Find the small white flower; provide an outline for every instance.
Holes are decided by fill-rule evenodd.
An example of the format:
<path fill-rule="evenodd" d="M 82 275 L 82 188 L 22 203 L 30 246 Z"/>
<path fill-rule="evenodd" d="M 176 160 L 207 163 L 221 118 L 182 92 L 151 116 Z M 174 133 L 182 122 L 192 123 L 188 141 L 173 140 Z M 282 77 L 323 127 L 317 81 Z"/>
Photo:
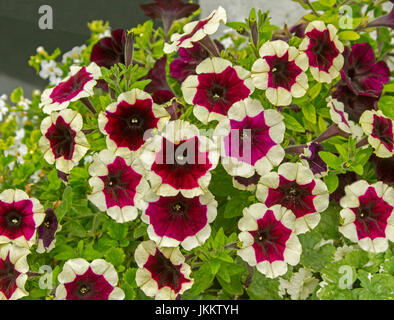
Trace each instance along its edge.
<path fill-rule="evenodd" d="M 300 268 L 298 272 L 294 273 L 289 281 L 285 285 L 286 289 L 292 300 L 305 300 L 315 289 L 318 286 L 319 282 L 318 278 L 313 277 L 312 272 L 304 268 Z"/>
<path fill-rule="evenodd" d="M 39 76 L 44 79 L 48 79 L 49 77 L 50 84 L 55 84 L 62 75 L 63 73 L 61 69 L 57 67 L 57 66 L 56 62 L 52 60 L 48 61 L 47 60 L 43 60 L 42 62 L 41 60 L 41 69 L 39 73 Z"/>
<path fill-rule="evenodd" d="M 81 45 L 83 46 L 77 46 L 72 49 L 64 54 L 62 59 L 62 63 L 66 63 L 68 58 L 71 58 L 74 62 L 75 63 L 80 63 L 81 61 L 80 56 L 81 58 L 82 52 L 86 49 L 86 45 Z"/>

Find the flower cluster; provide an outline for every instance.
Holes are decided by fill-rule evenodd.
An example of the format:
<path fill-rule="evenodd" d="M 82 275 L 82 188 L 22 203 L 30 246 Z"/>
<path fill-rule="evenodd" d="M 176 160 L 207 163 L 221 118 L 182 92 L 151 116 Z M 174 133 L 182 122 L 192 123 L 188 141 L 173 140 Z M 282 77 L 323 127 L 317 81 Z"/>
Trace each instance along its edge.
<path fill-rule="evenodd" d="M 0 299 L 18 299 L 29 294 L 24 286 L 28 277 L 38 275 L 30 270 L 26 257 L 31 252 L 34 266 L 46 259 L 59 263 L 56 284 L 46 295 L 58 300 L 118 300 L 148 297 L 156 299 L 189 299 L 243 297 L 266 298 L 260 287 L 260 282 L 278 290 L 272 295 L 297 299 L 328 295 L 333 268 L 352 255 L 385 254 L 371 257 L 370 265 L 390 257 L 394 233 L 392 171 L 394 148 L 394 129 L 390 103 L 386 103 L 390 72 L 384 60 L 387 50 L 378 62 L 371 44 L 347 42 L 346 36 L 357 34 L 364 26 L 344 32 L 339 24 L 323 15 L 311 15 L 291 29 L 275 30 L 265 13 L 253 11 L 245 23 L 226 24 L 237 29 L 237 34 L 226 32 L 220 41 L 211 38 L 227 20 L 226 10 L 220 6 L 206 18 L 192 21 L 199 6 L 179 0 L 156 0 L 140 6 L 149 18 L 162 20 L 163 27 L 155 31 L 152 20 L 128 31 L 121 29 L 110 32 L 107 24 L 92 21 L 89 45 L 74 48 L 63 56 L 62 64 L 53 61 L 60 52 L 49 56 L 42 47 L 30 61 L 51 84 L 41 95 L 28 102 L 15 91 L 10 97 L 24 113 L 33 108 L 35 116 L 10 138 L 1 131 L 17 128 L 13 121 L 0 124 L 0 150 L 7 149 L 15 141 L 26 143 L 25 162 L 10 168 L 12 154 L 0 160 L 0 187 L 34 182 L 20 187 L 6 188 L 0 195 Z M 3 96 L 0 100 L 0 121 L 10 109 Z M 365 26 L 390 25 L 391 14 Z M 203 293 L 211 286 L 214 296 Z"/>

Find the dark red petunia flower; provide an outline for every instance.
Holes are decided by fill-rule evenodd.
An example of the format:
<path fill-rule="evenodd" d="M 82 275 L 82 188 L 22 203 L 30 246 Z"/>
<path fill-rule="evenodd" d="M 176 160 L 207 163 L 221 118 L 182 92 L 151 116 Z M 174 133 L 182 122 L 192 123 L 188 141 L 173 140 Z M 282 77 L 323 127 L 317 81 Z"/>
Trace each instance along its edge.
<path fill-rule="evenodd" d="M 96 63 L 98 66 L 103 67 L 110 68 L 114 65 L 118 63 L 125 63 L 125 51 L 126 33 L 124 29 L 118 29 L 111 32 L 112 37 L 107 37 L 102 39 L 93 47 L 91 55 L 91 61 Z"/>
<path fill-rule="evenodd" d="M 243 216 L 239 221 L 238 226 L 241 231 L 239 238 L 242 243 L 242 248 L 236 253 L 252 267 L 256 266 L 258 271 L 270 278 L 274 278 L 286 273 L 288 268 L 287 264 L 294 265 L 298 264 L 302 248 L 300 243 L 293 230 L 295 221 L 295 216 L 291 211 L 278 205 L 268 208 L 263 203 L 257 203 L 243 210 Z"/>
<path fill-rule="evenodd" d="M 375 54 L 371 46 L 367 43 L 357 43 L 352 45 L 351 50 L 347 47 L 345 48 L 344 53 L 345 61 L 343 69 L 341 71 L 341 76 L 342 80 L 355 95 L 360 95 L 374 97 L 379 97 L 382 92 L 384 84 L 389 81 L 390 71 L 386 63 L 383 61 L 376 62 Z"/>
<path fill-rule="evenodd" d="M 381 181 L 388 185 L 393 186 L 394 184 L 394 155 L 390 158 L 379 158 L 374 155 L 369 159 L 373 162 L 375 170 L 375 173 L 379 181 Z"/>
<path fill-rule="evenodd" d="M 136 274 L 136 284 L 143 290 L 145 294 L 158 300 L 174 300 L 181 294 L 192 287 L 194 281 L 190 277 L 191 269 L 189 265 L 185 263 L 185 258 L 180 251 L 178 247 L 170 248 L 158 248 L 153 241 L 145 241 L 138 246 L 135 252 L 135 259 L 139 267 Z"/>
<path fill-rule="evenodd" d="M 15 269 L 15 265 L 10 261 L 9 254 L 5 260 L 0 259 L 0 293 L 4 295 L 7 300 L 11 298 L 18 287 L 17 283 L 17 279 L 21 273 L 17 270 Z"/>
<path fill-rule="evenodd" d="M 195 106 L 193 110 L 194 114 L 201 122 L 206 123 L 215 120 L 220 120 L 226 117 L 228 111 L 234 103 L 246 99 L 254 90 L 253 82 L 248 71 L 238 66 L 233 66 L 229 61 L 219 58 L 208 58 L 199 64 L 196 69 L 197 75 L 191 75 L 182 83 L 182 92 L 187 103 Z"/>
<path fill-rule="evenodd" d="M 344 236 L 354 242 L 357 242 L 362 249 L 368 251 L 377 253 L 387 250 L 388 246 L 388 240 L 394 241 L 394 229 L 392 225 L 392 218 L 394 206 L 394 189 L 380 182 L 371 185 L 363 179 L 350 185 L 345 188 L 345 196 L 340 200 L 340 204 L 343 208 L 340 213 L 341 216 L 344 221 L 339 230 Z"/>
<path fill-rule="evenodd" d="M 171 27 L 174 21 L 183 18 L 190 16 L 194 12 L 199 9 L 200 6 L 198 4 L 186 3 L 180 0 L 156 0 L 153 2 L 145 4 L 141 4 L 140 6 L 147 16 L 153 19 L 158 19 L 162 20 L 164 28 L 165 34 L 167 34 Z"/>
<path fill-rule="evenodd" d="M 305 37 L 299 47 L 299 49 L 305 52 L 308 57 L 311 72 L 316 81 L 329 83 L 339 75 L 339 73 L 343 66 L 344 61 L 342 53 L 344 48 L 342 43 L 338 40 L 337 30 L 334 26 L 330 24 L 327 27 L 323 21 L 313 21 L 307 25 L 305 32 Z"/>
<path fill-rule="evenodd" d="M 99 127 L 101 132 L 107 136 L 107 148 L 117 155 L 126 157 L 130 156 L 130 152 L 137 153 L 145 142 L 147 131 L 155 129 L 161 129 L 169 119 L 169 115 L 162 106 L 155 104 L 149 94 L 138 89 L 135 89 L 119 95 L 117 102 L 110 104 L 105 111 L 100 113 L 99 118 Z"/>
<path fill-rule="evenodd" d="M 209 236 L 211 230 L 209 224 L 216 218 L 217 210 L 217 203 L 209 192 L 201 196 L 197 196 L 193 198 L 187 198 L 180 194 L 170 197 L 158 197 L 152 194 L 152 199 L 150 199 L 148 206 L 142 216 L 143 221 L 149 224 L 148 231 L 148 236 L 161 247 L 173 247 L 181 244 L 187 251 L 203 244 Z"/>
<path fill-rule="evenodd" d="M 327 186 L 319 179 L 315 178 L 311 170 L 300 163 L 284 163 L 278 169 L 278 173 L 272 172 L 262 177 L 259 182 L 256 195 L 258 199 L 264 203 L 268 207 L 278 204 L 292 211 L 296 217 L 295 231 L 297 234 L 304 233 L 316 227 L 320 220 L 320 213 L 327 209 L 329 202 L 329 198 Z"/>
<path fill-rule="evenodd" d="M 113 265 L 101 259 L 97 259 L 89 263 L 85 260 L 80 258 L 69 260 L 64 264 L 63 270 L 58 277 L 60 284 L 57 288 L 55 299 L 58 300 L 124 300 L 124 291 L 117 287 L 118 281 L 118 275 Z"/>
<path fill-rule="evenodd" d="M 323 146 L 321 144 L 316 142 L 311 142 L 304 150 L 304 152 L 301 156 L 302 162 L 311 169 L 311 170 L 316 177 L 321 177 L 327 174 L 328 170 L 328 168 L 327 164 L 323 161 L 319 155 L 319 152 L 324 150 Z"/>

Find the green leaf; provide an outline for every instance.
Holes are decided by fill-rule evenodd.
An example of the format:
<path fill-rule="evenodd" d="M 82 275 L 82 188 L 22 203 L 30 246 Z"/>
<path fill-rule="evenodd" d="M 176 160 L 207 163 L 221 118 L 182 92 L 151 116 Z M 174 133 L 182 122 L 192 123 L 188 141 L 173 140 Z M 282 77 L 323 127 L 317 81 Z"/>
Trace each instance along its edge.
<path fill-rule="evenodd" d="M 387 95 L 383 95 L 379 100 L 378 104 L 378 108 L 388 117 L 392 119 L 394 119 L 394 97 L 392 96 Z"/>
<path fill-rule="evenodd" d="M 148 233 L 147 232 L 148 225 L 147 225 L 144 223 L 142 223 L 134 229 L 133 236 L 134 239 L 138 239 Z"/>
<path fill-rule="evenodd" d="M 326 164 L 330 167 L 334 169 L 338 170 L 342 169 L 342 165 L 343 161 L 339 158 L 333 154 L 329 152 L 324 151 L 320 151 L 319 154 L 319 155 Z"/>
<path fill-rule="evenodd" d="M 288 114 L 284 113 L 283 114 L 284 118 L 284 122 L 287 129 L 293 130 L 297 132 L 301 132 L 301 133 L 305 132 L 305 130 L 304 128 L 295 118 Z"/>
<path fill-rule="evenodd" d="M 23 89 L 20 87 L 18 87 L 11 93 L 10 98 L 11 102 L 16 104 L 20 102 L 21 99 L 24 95 Z"/>
<path fill-rule="evenodd" d="M 72 188 L 68 186 L 64 191 L 62 198 L 62 202 L 61 203 L 55 210 L 56 215 L 59 222 L 60 223 L 65 215 L 71 210 L 72 202 Z"/>
<path fill-rule="evenodd" d="M 354 41 L 359 39 L 360 37 L 360 36 L 357 32 L 349 30 L 344 30 L 346 31 L 340 31 L 342 32 L 338 33 L 338 36 L 341 41 L 345 41 L 347 40 Z"/>
<path fill-rule="evenodd" d="M 105 253 L 105 257 L 107 261 L 111 263 L 116 267 L 120 266 L 123 262 L 125 258 L 125 255 L 122 249 L 118 248 L 111 248 Z"/>
<path fill-rule="evenodd" d="M 111 223 L 110 223 L 107 231 L 110 236 L 114 239 L 117 240 L 122 240 L 126 238 L 128 232 L 128 228 L 126 224 L 121 224 L 114 222 L 116 221 L 111 221 Z"/>
<path fill-rule="evenodd" d="M 123 281 L 130 285 L 131 287 L 136 288 L 138 287 L 135 280 L 136 278 L 136 276 L 137 268 L 129 268 L 131 269 L 127 269 L 127 270 L 123 275 Z"/>
<path fill-rule="evenodd" d="M 327 186 L 328 190 L 330 194 L 334 192 L 337 188 L 339 184 L 339 180 L 337 176 L 332 174 L 325 177 L 324 176 L 324 181 Z"/>
<path fill-rule="evenodd" d="M 192 295 L 197 295 L 204 291 L 213 285 L 213 281 L 215 277 L 215 276 L 212 272 L 211 267 L 209 263 L 205 263 L 195 272 L 193 272 L 192 277 L 194 279 L 194 283 L 192 288 L 190 290 L 189 294 Z"/>
<path fill-rule="evenodd" d="M 259 272 L 256 271 L 253 275 L 251 283 L 248 288 L 247 292 L 251 300 L 279 300 L 280 298 L 278 293 L 279 283 L 279 279 L 269 279 Z"/>
<path fill-rule="evenodd" d="M 226 206 L 224 212 L 224 217 L 227 218 L 239 217 L 242 216 L 243 209 L 245 208 L 249 194 L 245 193 L 241 193 L 236 196 L 231 198 L 226 204 Z"/>
<path fill-rule="evenodd" d="M 311 104 L 307 104 L 302 106 L 302 110 L 303 114 L 308 121 L 314 124 L 316 124 L 316 112 L 315 107 Z"/>
<path fill-rule="evenodd" d="M 317 96 L 318 98 L 319 93 L 320 93 L 322 88 L 322 84 L 319 82 L 313 86 L 313 87 L 309 89 L 308 94 L 310 98 L 310 100 L 308 101 L 314 100 Z"/>

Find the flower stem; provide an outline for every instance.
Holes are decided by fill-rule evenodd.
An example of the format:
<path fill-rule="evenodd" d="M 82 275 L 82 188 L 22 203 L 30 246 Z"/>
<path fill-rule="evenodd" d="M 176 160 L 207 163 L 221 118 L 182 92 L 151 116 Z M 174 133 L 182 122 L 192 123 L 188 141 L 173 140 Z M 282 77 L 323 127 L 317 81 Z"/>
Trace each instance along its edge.
<path fill-rule="evenodd" d="M 212 39 L 209 35 L 206 35 L 203 39 L 198 42 L 213 56 L 216 57 L 220 57 L 220 53 L 218 48 Z"/>
<path fill-rule="evenodd" d="M 331 126 L 312 142 L 318 142 L 320 143 L 332 137 L 340 135 L 341 136 L 347 138 L 351 135 L 343 131 L 339 128 L 337 124 L 334 124 Z"/>
<path fill-rule="evenodd" d="M 304 0 L 304 3 L 310 8 L 314 15 L 318 16 L 319 18 L 320 16 L 320 14 L 318 13 L 310 2 L 309 0 Z"/>
<path fill-rule="evenodd" d="M 79 100 L 95 115 L 97 114 L 97 111 L 96 110 L 88 98 L 83 98 Z"/>
<path fill-rule="evenodd" d="M 285 152 L 288 153 L 296 155 L 302 154 L 304 149 L 307 146 L 305 145 L 292 145 L 285 148 Z"/>
<path fill-rule="evenodd" d="M 356 148 L 360 148 L 368 144 L 368 137 L 366 136 L 360 140 L 356 145 Z"/>

